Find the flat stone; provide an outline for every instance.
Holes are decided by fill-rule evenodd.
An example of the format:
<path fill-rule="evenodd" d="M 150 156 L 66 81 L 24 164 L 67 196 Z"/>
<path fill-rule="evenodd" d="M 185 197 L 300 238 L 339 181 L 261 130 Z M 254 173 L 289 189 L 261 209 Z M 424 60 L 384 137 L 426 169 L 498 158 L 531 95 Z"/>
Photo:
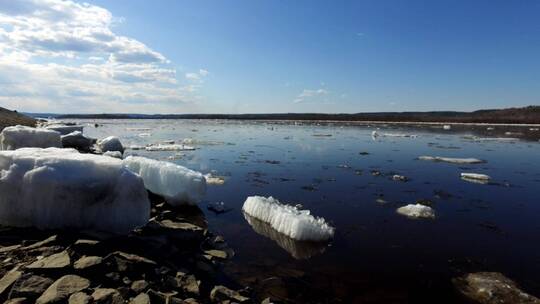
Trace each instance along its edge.
<path fill-rule="evenodd" d="M 44 258 L 40 259 L 29 265 L 25 268 L 34 269 L 60 269 L 68 267 L 71 265 L 71 260 L 67 251 L 64 251 L 59 253 L 48 256 Z"/>
<path fill-rule="evenodd" d="M 110 288 L 98 288 L 92 293 L 92 297 L 94 301 L 94 303 L 113 304 L 120 304 L 124 303 L 124 300 L 121 295 L 117 290 Z"/>
<path fill-rule="evenodd" d="M 41 247 L 47 246 L 57 241 L 58 238 L 57 235 L 54 235 L 42 241 L 40 241 L 28 246 L 22 247 L 21 250 L 30 250 L 35 249 Z"/>
<path fill-rule="evenodd" d="M 18 297 L 20 298 L 13 298 L 8 300 L 3 303 L 5 304 L 23 304 L 30 303 L 27 299 L 23 297 Z"/>
<path fill-rule="evenodd" d="M 81 270 L 82 270 L 90 268 L 97 266 L 101 264 L 103 260 L 103 258 L 98 256 L 86 256 L 82 257 L 74 263 L 74 269 Z"/>
<path fill-rule="evenodd" d="M 149 304 L 151 303 L 149 295 L 148 295 L 145 293 L 141 293 L 139 294 L 128 303 L 133 304 Z"/>
<path fill-rule="evenodd" d="M 0 248 L 0 253 L 4 253 L 13 251 L 18 249 L 22 247 L 22 245 L 18 244 L 15 245 L 3 247 Z"/>
<path fill-rule="evenodd" d="M 84 290 L 90 286 L 90 281 L 82 277 L 75 275 L 65 275 L 57 280 L 50 286 L 47 289 L 36 301 L 37 304 L 42 304 L 55 303 L 66 300 L 71 295 L 77 292 Z"/>
<path fill-rule="evenodd" d="M 8 272 L 0 279 L 0 295 L 1 295 L 5 294 L 14 283 L 22 276 L 22 272 L 21 272 L 17 270 L 12 270 Z"/>
<path fill-rule="evenodd" d="M 180 273 L 175 277 L 168 277 L 167 282 L 169 285 L 175 289 L 180 289 L 187 293 L 194 295 L 200 295 L 200 287 L 201 281 L 197 280 L 194 275 L 185 275 Z"/>
<path fill-rule="evenodd" d="M 204 236 L 204 229 L 198 226 L 185 222 L 178 222 L 166 219 L 167 220 L 157 221 L 153 220 L 148 223 L 147 227 L 159 233 L 175 239 L 188 241 L 195 240 L 201 240 Z"/>
<path fill-rule="evenodd" d="M 228 256 L 226 252 L 221 250 L 217 250 L 213 249 L 215 250 L 209 250 L 205 251 L 206 254 L 216 258 L 223 259 L 227 259 Z"/>
<path fill-rule="evenodd" d="M 143 292 L 147 289 L 149 285 L 147 281 L 143 280 L 136 280 L 138 281 L 134 281 L 131 285 L 131 289 L 136 293 L 140 293 Z"/>
<path fill-rule="evenodd" d="M 229 289 L 225 286 L 219 285 L 220 286 L 215 286 L 212 290 L 210 294 L 210 297 L 211 301 L 217 303 L 228 300 L 240 303 L 244 303 L 249 301 L 250 299 L 241 295 L 236 291 Z"/>
<path fill-rule="evenodd" d="M 117 266 L 117 270 L 120 272 L 124 272 L 128 271 L 133 270 L 141 271 L 150 268 L 154 268 L 157 264 L 156 262 L 147 258 L 138 255 L 122 252 L 117 250 L 105 258 L 108 259 L 113 258 Z"/>
<path fill-rule="evenodd" d="M 35 298 L 42 294 L 54 281 L 52 279 L 36 275 L 32 275 L 26 278 L 21 278 L 21 283 L 16 285 L 13 289 L 12 292 L 14 296 L 19 297 Z"/>
<path fill-rule="evenodd" d="M 69 297 L 68 303 L 71 304 L 87 304 L 91 303 L 92 299 L 92 297 L 83 292 L 76 292 Z"/>
<path fill-rule="evenodd" d="M 481 304 L 495 303 L 502 304 L 539 304 L 540 300 L 537 298 L 522 291 L 515 282 L 500 273 L 492 272 L 480 272 L 476 273 L 470 273 L 458 278 L 453 279 L 453 282 L 458 291 L 465 297 L 471 301 Z"/>

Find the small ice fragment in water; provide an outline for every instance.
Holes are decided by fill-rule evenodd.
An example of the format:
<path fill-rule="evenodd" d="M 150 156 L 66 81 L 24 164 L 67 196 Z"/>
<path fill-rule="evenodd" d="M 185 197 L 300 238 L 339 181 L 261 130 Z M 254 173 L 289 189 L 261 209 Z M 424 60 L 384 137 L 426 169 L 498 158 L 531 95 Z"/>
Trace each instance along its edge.
<path fill-rule="evenodd" d="M 451 125 L 443 125 L 443 129 L 446 130 L 451 130 Z"/>
<path fill-rule="evenodd" d="M 461 177 L 464 178 L 470 179 L 483 180 L 489 180 L 492 178 L 489 176 L 484 174 L 474 173 L 461 173 Z"/>
<path fill-rule="evenodd" d="M 196 149 L 194 147 L 181 144 L 158 144 L 156 145 L 150 145 L 146 147 L 147 152 L 148 151 L 191 151 Z"/>
<path fill-rule="evenodd" d="M 396 210 L 398 214 L 404 215 L 410 218 L 419 218 L 434 219 L 435 217 L 435 213 L 433 209 L 431 207 L 420 204 L 410 204 L 405 206 L 401 207 Z"/>
<path fill-rule="evenodd" d="M 392 179 L 395 181 L 400 181 L 405 182 L 409 180 L 409 178 L 406 178 L 408 177 L 401 175 L 396 175 L 398 174 L 394 175 L 393 174 Z"/>
<path fill-rule="evenodd" d="M 123 160 L 123 164 L 132 171 L 139 174 L 143 179 L 145 187 L 152 192 L 163 196 L 168 203 L 174 206 L 185 205 L 183 204 L 194 205 L 200 201 L 206 192 L 206 180 L 202 174 L 184 167 L 168 162 L 155 160 L 143 157 L 130 156 Z"/>
<path fill-rule="evenodd" d="M 215 176 L 210 173 L 209 173 L 205 175 L 204 176 L 206 180 L 207 184 L 212 185 L 222 185 L 226 182 L 225 181 L 224 177 L 219 176 Z"/>
<path fill-rule="evenodd" d="M 415 138 L 419 136 L 413 134 L 395 133 L 380 133 L 376 131 L 373 131 L 372 133 L 372 137 L 375 138 L 380 137 L 378 136 L 385 137 L 389 137 L 406 138 Z"/>
<path fill-rule="evenodd" d="M 113 151 L 118 151 L 122 153 L 124 152 L 124 148 L 120 141 L 117 137 L 113 136 L 110 136 L 98 141 L 98 146 L 102 152 Z"/>
<path fill-rule="evenodd" d="M 15 150 L 19 148 L 29 147 L 44 148 L 52 147 L 61 148 L 62 146 L 60 133 L 56 131 L 42 128 L 35 128 L 19 125 L 4 128 L 0 134 L 0 150 Z"/>
<path fill-rule="evenodd" d="M 433 156 L 421 156 L 417 158 L 420 160 L 432 161 L 439 162 L 445 162 L 457 164 L 472 164 L 485 163 L 486 161 L 474 158 L 456 158 Z"/>
<path fill-rule="evenodd" d="M 283 204 L 273 197 L 249 196 L 243 204 L 242 210 L 249 215 L 269 224 L 273 228 L 277 231 L 286 235 L 296 240 L 307 241 L 325 241 L 330 239 L 334 236 L 335 228 L 331 227 L 323 218 L 311 216 L 309 210 L 300 210 L 292 206 Z"/>

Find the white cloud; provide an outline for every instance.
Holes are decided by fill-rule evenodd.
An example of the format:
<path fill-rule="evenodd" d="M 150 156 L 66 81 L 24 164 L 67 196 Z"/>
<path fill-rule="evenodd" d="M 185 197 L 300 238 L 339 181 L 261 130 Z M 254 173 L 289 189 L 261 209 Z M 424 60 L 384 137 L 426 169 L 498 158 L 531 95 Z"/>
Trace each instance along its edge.
<path fill-rule="evenodd" d="M 182 84 L 177 78 L 176 71 L 165 56 L 135 39 L 113 33 L 114 25 L 123 22 L 122 18 L 113 17 L 108 10 L 91 4 L 57 0 L 0 0 L 0 83 L 2 87 L 0 91 L 0 105 L 19 109 L 37 111 L 80 112 L 103 112 L 114 111 L 119 112 L 138 111 L 145 112 L 168 111 L 182 111 L 191 104 L 201 101 L 197 91 L 208 71 L 202 69 L 197 72 L 197 87 L 190 83 Z"/>
<path fill-rule="evenodd" d="M 202 83 L 204 82 L 204 78 L 210 73 L 207 70 L 203 69 L 199 69 L 199 71 L 197 72 L 190 72 L 185 74 L 185 78 L 190 81 L 194 83 Z"/>
<path fill-rule="evenodd" d="M 315 90 L 305 89 L 300 93 L 294 101 L 295 103 L 299 103 L 312 99 L 320 99 L 320 97 L 324 96 L 329 94 L 329 91 L 325 89 L 321 88 Z"/>

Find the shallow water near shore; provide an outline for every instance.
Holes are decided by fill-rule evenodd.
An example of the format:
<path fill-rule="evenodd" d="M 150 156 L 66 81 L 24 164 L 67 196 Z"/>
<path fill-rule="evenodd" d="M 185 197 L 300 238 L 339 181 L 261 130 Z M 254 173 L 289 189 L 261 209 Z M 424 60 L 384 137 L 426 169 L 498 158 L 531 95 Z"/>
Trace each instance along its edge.
<path fill-rule="evenodd" d="M 461 303 L 451 284 L 451 278 L 472 271 L 499 271 L 517 282 L 529 293 L 540 296 L 540 244 L 537 239 L 540 232 L 538 193 L 540 188 L 540 132 L 527 128 L 497 126 L 489 132 L 485 126 L 463 126 L 446 131 L 440 126 L 367 125 L 248 122 L 204 120 L 78 120 L 85 128 L 85 135 L 98 138 L 116 134 L 126 146 L 142 146 L 173 141 L 194 147 L 194 151 L 166 151 L 126 150 L 126 155 L 140 155 L 173 162 L 201 172 L 225 177 L 224 185 L 209 186 L 206 198 L 200 205 L 207 218 L 210 230 L 222 235 L 236 254 L 225 267 L 226 274 L 243 284 L 251 285 L 258 294 L 300 302 L 311 301 L 324 302 L 401 303 L 405 302 Z M 335 239 L 329 244 L 299 244 L 275 234 L 261 224 L 250 221 L 241 212 L 243 202 L 250 195 L 272 196 L 289 204 L 300 204 L 317 216 L 322 216 L 336 228 Z M 435 220 L 413 220 L 396 213 L 396 208 L 419 201 L 429 202 L 436 214 Z M 416 160 L 421 155 L 483 159 L 486 163 L 465 165 Z M 491 181 L 485 185 L 460 179 L 462 171 L 491 175 Z M 207 209 L 208 204 L 222 201 L 229 210 L 218 214 Z M 373 130 L 382 133 L 419 135 L 415 137 L 372 137 Z M 496 137 L 521 137 L 520 140 L 483 140 Z M 407 182 L 391 179 L 394 174 L 406 176 Z"/>

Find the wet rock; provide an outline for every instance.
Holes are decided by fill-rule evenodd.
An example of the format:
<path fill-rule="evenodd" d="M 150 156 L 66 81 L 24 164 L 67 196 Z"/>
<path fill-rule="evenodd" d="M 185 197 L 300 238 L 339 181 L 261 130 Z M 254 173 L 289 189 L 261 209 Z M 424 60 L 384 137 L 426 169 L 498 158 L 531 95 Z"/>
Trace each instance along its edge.
<path fill-rule="evenodd" d="M 74 269 L 79 270 L 83 270 L 87 269 L 94 268 L 102 264 L 103 258 L 98 256 L 84 256 L 77 260 L 74 264 Z"/>
<path fill-rule="evenodd" d="M 124 300 L 121 295 L 117 290 L 110 288 L 97 288 L 92 294 L 92 298 L 94 301 L 94 303 L 105 304 L 120 304 L 124 303 Z"/>
<path fill-rule="evenodd" d="M 131 290 L 132 290 L 136 293 L 140 293 L 146 291 L 149 285 L 147 281 L 143 280 L 136 280 L 138 281 L 134 281 L 131 285 Z"/>
<path fill-rule="evenodd" d="M 71 295 L 77 292 L 84 290 L 90 286 L 90 281 L 82 277 L 75 275 L 65 275 L 59 279 L 50 286 L 47 289 L 37 300 L 36 303 L 39 304 L 57 303 L 65 300 Z"/>
<path fill-rule="evenodd" d="M 100 248 L 99 249 L 100 242 L 96 240 L 84 239 L 78 239 L 71 247 L 72 249 L 77 252 L 81 254 L 93 254 L 97 252 Z"/>
<path fill-rule="evenodd" d="M 25 304 L 30 303 L 26 298 L 22 297 L 18 298 L 13 298 L 8 300 L 3 303 L 5 304 Z"/>
<path fill-rule="evenodd" d="M 40 259 L 29 265 L 25 268 L 36 270 L 41 269 L 61 269 L 69 267 L 71 264 L 71 260 L 69 255 L 67 251 L 64 251 L 59 253 L 48 256 L 44 258 Z"/>
<path fill-rule="evenodd" d="M 212 302 L 216 303 L 220 303 L 220 302 L 229 300 L 230 301 L 240 303 L 245 303 L 249 301 L 250 299 L 241 295 L 236 291 L 226 288 L 225 286 L 219 285 L 220 286 L 215 286 L 212 290 L 210 294 L 210 298 Z"/>
<path fill-rule="evenodd" d="M 22 272 L 19 271 L 15 269 L 6 273 L 0 280 L 0 295 L 4 295 L 15 282 L 22 276 Z"/>
<path fill-rule="evenodd" d="M 201 281 L 197 280 L 194 275 L 187 275 L 179 271 L 175 277 L 169 277 L 167 281 L 168 285 L 175 289 L 180 289 L 187 293 L 194 295 L 200 295 L 200 287 Z"/>
<path fill-rule="evenodd" d="M 18 297 L 35 298 L 42 294 L 54 281 L 52 279 L 36 275 L 33 275 L 21 278 L 21 283 L 18 283 L 12 290 L 12 295 Z"/>
<path fill-rule="evenodd" d="M 106 259 L 107 260 L 113 259 L 116 264 L 117 270 L 118 272 L 122 272 L 138 270 L 143 271 L 154 268 L 158 264 L 154 261 L 137 255 L 119 251 L 118 251 L 109 255 Z"/>
<path fill-rule="evenodd" d="M 536 304 L 540 303 L 540 299 L 539 299 L 520 290 L 516 283 L 503 275 L 504 274 L 493 272 L 479 272 L 477 273 L 470 273 L 458 278 L 453 279 L 454 285 L 462 295 L 471 301 L 481 304 L 496 303 L 507 304 Z"/>
<path fill-rule="evenodd" d="M 152 220 L 147 224 L 147 227 L 157 233 L 165 235 L 176 240 L 185 241 L 191 241 L 202 240 L 204 236 L 204 229 L 198 226 L 185 222 L 177 222 L 169 220 L 158 221 Z"/>
<path fill-rule="evenodd" d="M 92 299 L 92 297 L 83 292 L 76 292 L 69 297 L 68 303 L 71 304 L 87 304 L 91 303 Z"/>
<path fill-rule="evenodd" d="M 149 304 L 151 303 L 149 295 L 145 293 L 141 293 L 139 294 L 128 303 L 132 304 Z"/>
<path fill-rule="evenodd" d="M 174 303 L 174 298 L 177 294 L 176 292 L 172 292 L 168 293 L 161 292 L 150 289 L 147 293 L 150 298 L 152 304 L 156 303 L 161 304 L 161 303 L 165 304 Z"/>
<path fill-rule="evenodd" d="M 22 247 L 22 245 L 18 244 L 15 245 L 2 247 L 0 249 L 0 254 L 3 253 L 5 253 L 13 251 L 18 249 Z"/>
<path fill-rule="evenodd" d="M 21 250 L 31 250 L 36 249 L 40 247 L 44 247 L 52 244 L 57 241 L 58 237 L 57 235 L 54 235 L 42 241 L 40 241 L 28 246 L 22 247 Z"/>
<path fill-rule="evenodd" d="M 217 250 L 213 249 L 215 250 L 206 250 L 205 253 L 206 254 L 212 257 L 220 259 L 227 259 L 228 256 L 226 252 L 221 250 Z"/>

